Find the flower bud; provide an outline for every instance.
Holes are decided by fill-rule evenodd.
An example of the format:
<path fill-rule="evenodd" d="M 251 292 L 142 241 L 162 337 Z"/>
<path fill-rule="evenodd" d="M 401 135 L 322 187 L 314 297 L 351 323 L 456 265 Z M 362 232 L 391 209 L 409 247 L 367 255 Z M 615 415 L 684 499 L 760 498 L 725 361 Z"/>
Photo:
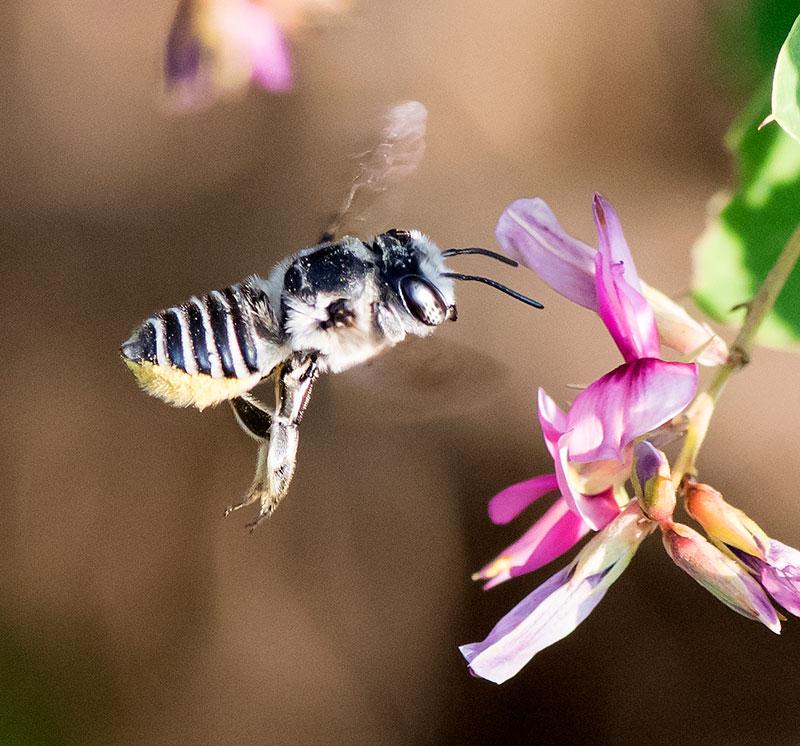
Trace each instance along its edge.
<path fill-rule="evenodd" d="M 634 457 L 631 479 L 637 498 L 644 513 L 653 520 L 660 522 L 670 521 L 674 511 L 676 503 L 675 491 L 671 476 L 670 468 L 666 456 L 648 441 L 642 441 L 635 446 Z"/>
<path fill-rule="evenodd" d="M 719 492 L 705 484 L 690 484 L 686 490 L 686 506 L 691 515 L 700 523 L 713 541 L 745 565 L 759 580 L 767 592 L 790 613 L 800 617 L 800 551 L 771 538 L 751 519 L 742 511 L 728 504 Z"/>
<path fill-rule="evenodd" d="M 675 564 L 731 609 L 748 618 L 762 623 L 775 633 L 781 632 L 779 618 L 763 589 L 739 563 L 724 554 L 694 530 L 682 524 L 664 524 L 662 526 L 662 536 L 665 549 Z"/>
<path fill-rule="evenodd" d="M 686 509 L 693 518 L 699 522 L 712 540 L 730 547 L 734 547 L 760 559 L 764 559 L 769 540 L 767 534 L 752 520 L 745 513 L 726 502 L 720 493 L 708 485 L 699 483 L 690 483 L 686 485 L 685 496 Z"/>

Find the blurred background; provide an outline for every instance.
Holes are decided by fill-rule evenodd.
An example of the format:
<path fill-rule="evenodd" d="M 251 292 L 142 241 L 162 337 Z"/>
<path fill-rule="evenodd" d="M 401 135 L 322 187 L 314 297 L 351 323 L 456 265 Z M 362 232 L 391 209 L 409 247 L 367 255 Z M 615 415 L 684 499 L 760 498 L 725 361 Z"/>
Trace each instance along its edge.
<path fill-rule="evenodd" d="M 469 676 L 456 645 L 481 639 L 504 613 L 553 571 L 551 567 L 484 593 L 468 577 L 525 530 L 544 504 L 504 528 L 490 525 L 484 506 L 500 488 L 550 469 L 535 415 L 536 386 L 563 402 L 575 395 L 564 384 L 588 382 L 618 363 L 618 355 L 597 317 L 557 296 L 526 271 L 492 267 L 498 278 L 545 301 L 540 313 L 476 285 L 460 287 L 458 322 L 355 370 L 320 380 L 302 428 L 297 476 L 277 514 L 250 537 L 243 526 L 251 515 L 221 515 L 249 487 L 256 451 L 224 407 L 204 412 L 172 409 L 142 394 L 118 358 L 117 347 L 149 312 L 268 268 L 286 253 L 314 242 L 353 175 L 352 156 L 374 140 L 381 112 L 400 99 L 417 98 L 429 107 L 428 150 L 420 170 L 372 215 L 363 232 L 418 226 L 443 246 L 494 245 L 493 228 L 504 206 L 519 196 L 543 196 L 568 230 L 594 244 L 590 196 L 599 189 L 616 204 L 643 278 L 673 295 L 688 289 L 691 245 L 704 227 L 708 197 L 732 183 L 731 164 L 720 141 L 725 129 L 768 70 L 799 4 L 753 1 L 644 3 L 603 0 L 482 2 L 359 0 L 350 13 L 292 38 L 297 83 L 293 93 L 276 97 L 257 91 L 199 114 L 172 116 L 159 95 L 161 59 L 175 4 L 166 0 L 128 2 L 7 0 L 0 5 L 3 106 L 0 114 L 2 415 L 0 557 L 0 740 L 4 743 L 390 743 L 795 744 L 800 742 L 800 626 L 792 619 L 779 639 L 726 609 L 670 563 L 656 538 L 649 541 L 594 614 L 573 635 L 537 656 L 517 677 L 500 687 Z M 800 545 L 798 357 L 760 349 L 751 365 L 728 386 L 701 460 L 701 474 L 785 543 Z M 465 258 L 466 271 L 486 265 Z"/>

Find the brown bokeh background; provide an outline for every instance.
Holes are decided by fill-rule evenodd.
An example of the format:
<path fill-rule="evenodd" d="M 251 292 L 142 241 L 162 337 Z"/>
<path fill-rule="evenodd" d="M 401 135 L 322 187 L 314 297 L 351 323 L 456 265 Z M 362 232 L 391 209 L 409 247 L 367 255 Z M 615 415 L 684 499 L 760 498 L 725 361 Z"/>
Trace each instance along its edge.
<path fill-rule="evenodd" d="M 493 227 L 505 204 L 520 196 L 545 196 L 568 229 L 593 242 L 590 197 L 598 189 L 616 203 L 644 278 L 674 295 L 689 286 L 691 245 L 704 226 L 707 198 L 731 181 L 720 135 L 747 94 L 747 82 L 720 73 L 719 18 L 735 27 L 747 4 L 693 2 L 361 1 L 351 15 L 294 39 L 297 90 L 279 98 L 257 93 L 194 116 L 170 116 L 157 94 L 163 41 L 174 9 L 172 1 L 8 0 L 0 6 L 2 73 L 2 307 L 3 519 L 0 523 L 0 740 L 13 743 L 393 743 L 791 744 L 800 741 L 800 625 L 791 621 L 780 638 L 728 611 L 672 565 L 653 538 L 593 615 L 572 636 L 542 653 L 515 679 L 500 687 L 469 677 L 456 645 L 483 638 L 496 620 L 552 570 L 515 580 L 485 595 L 468 575 L 523 531 L 541 507 L 506 528 L 490 525 L 485 501 L 502 487 L 550 468 L 535 418 L 535 388 L 541 385 L 562 402 L 572 395 L 564 384 L 591 381 L 619 360 L 598 319 L 555 295 L 528 272 L 493 268 L 498 277 L 546 302 L 539 314 L 481 287 L 461 286 L 459 322 L 359 369 L 320 381 L 303 425 L 298 470 L 289 496 L 272 520 L 248 537 L 241 513 L 223 521 L 222 510 L 249 486 L 255 451 L 224 407 L 202 413 L 171 409 L 139 392 L 117 357 L 117 346 L 149 311 L 269 268 L 279 257 L 314 241 L 352 174 L 350 157 L 371 140 L 379 112 L 404 97 L 423 100 L 430 112 L 427 155 L 420 171 L 372 216 L 365 233 L 395 225 L 422 228 L 443 246 L 494 245 Z M 800 545 L 798 358 L 760 349 L 752 365 L 729 385 L 702 457 L 702 474 L 783 541 Z"/>

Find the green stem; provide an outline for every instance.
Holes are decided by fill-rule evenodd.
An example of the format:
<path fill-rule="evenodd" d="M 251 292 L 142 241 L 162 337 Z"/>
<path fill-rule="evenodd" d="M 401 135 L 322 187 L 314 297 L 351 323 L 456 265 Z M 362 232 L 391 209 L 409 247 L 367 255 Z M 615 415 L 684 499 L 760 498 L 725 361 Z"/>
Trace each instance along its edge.
<path fill-rule="evenodd" d="M 749 363 L 756 334 L 767 313 L 771 310 L 800 256 L 800 225 L 791 236 L 747 307 L 745 319 L 730 349 L 727 361 L 720 366 L 705 392 L 699 393 L 687 410 L 688 424 L 684 444 L 673 469 L 673 479 L 677 486 L 686 474 L 696 475 L 696 461 L 705 437 L 714 407 L 731 375 Z"/>

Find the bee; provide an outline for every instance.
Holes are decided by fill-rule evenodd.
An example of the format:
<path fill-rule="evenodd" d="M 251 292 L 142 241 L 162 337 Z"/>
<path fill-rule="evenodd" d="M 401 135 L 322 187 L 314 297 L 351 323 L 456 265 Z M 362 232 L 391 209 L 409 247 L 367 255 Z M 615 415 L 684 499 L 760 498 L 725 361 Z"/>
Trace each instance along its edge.
<path fill-rule="evenodd" d="M 228 401 L 240 427 L 259 444 L 255 477 L 243 501 L 226 509 L 226 514 L 258 502 L 259 508 L 251 529 L 273 512 L 288 490 L 294 472 L 300 423 L 318 375 L 345 371 L 400 343 L 408 336 L 426 337 L 446 321 L 457 320 L 454 281 L 479 281 L 534 307 L 542 309 L 542 304 L 490 278 L 449 271 L 444 259 L 477 253 L 515 267 L 517 262 L 487 249 L 472 247 L 442 250 L 419 230 L 391 229 L 367 239 L 347 235 L 336 239 L 335 232 L 360 189 L 376 194 L 387 182 L 412 170 L 421 155 L 420 126 L 424 130 L 424 107 L 412 101 L 392 109 L 381 144 L 369 154 L 335 221 L 320 243 L 300 250 L 279 262 L 265 278 L 254 276 L 155 313 L 138 326 L 121 348 L 121 356 L 143 390 L 174 406 L 194 406 L 201 409 Z M 272 379 L 275 403 L 267 406 L 249 392 L 264 379 Z"/>

